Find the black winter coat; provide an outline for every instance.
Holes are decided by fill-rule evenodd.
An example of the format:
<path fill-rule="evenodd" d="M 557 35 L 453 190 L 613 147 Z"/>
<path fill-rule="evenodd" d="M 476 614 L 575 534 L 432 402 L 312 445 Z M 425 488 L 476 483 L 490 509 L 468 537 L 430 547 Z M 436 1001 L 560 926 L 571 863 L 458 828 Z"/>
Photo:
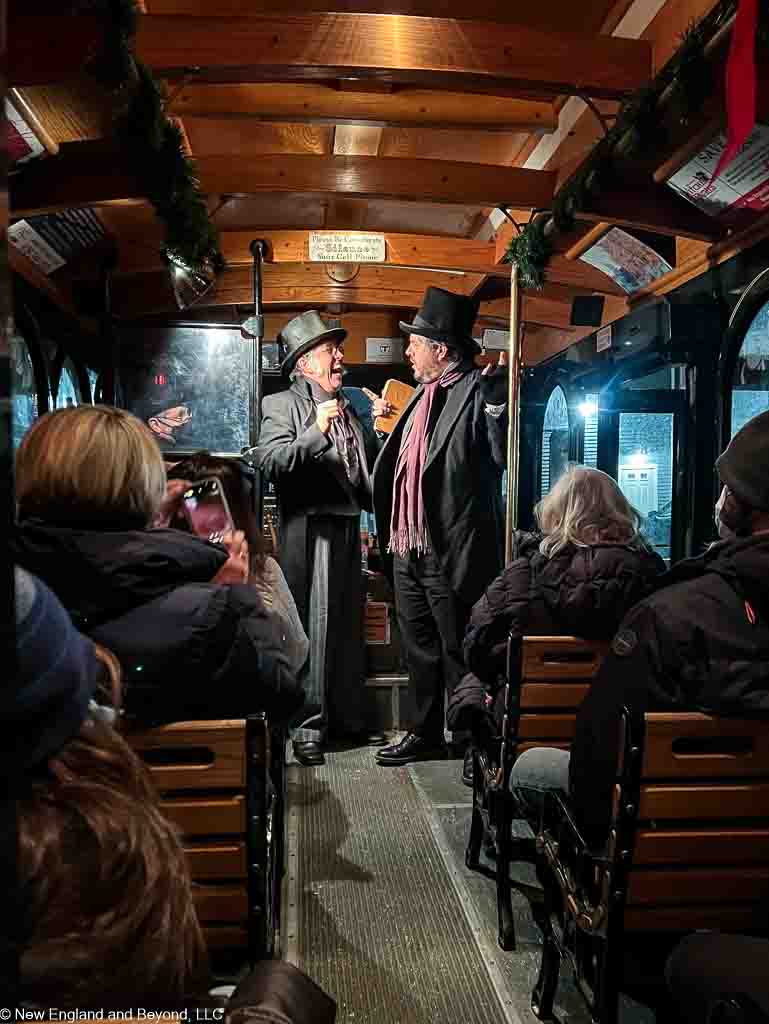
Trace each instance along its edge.
<path fill-rule="evenodd" d="M 625 706 L 638 715 L 648 710 L 689 709 L 728 715 L 769 711 L 769 534 L 714 544 L 704 555 L 678 563 L 660 582 L 664 586 L 629 612 L 614 640 L 610 651 L 579 710 L 570 762 L 570 785 L 577 819 L 594 842 L 603 838 L 609 823 L 621 708 Z"/>
<path fill-rule="evenodd" d="M 421 483 L 424 508 L 431 545 L 454 591 L 467 606 L 473 604 L 502 567 L 504 524 L 501 494 L 501 480 L 506 458 L 507 411 L 495 418 L 487 413 L 487 404 L 506 403 L 506 373 L 498 372 L 485 375 L 474 368 L 448 389 L 446 400 L 430 437 Z M 373 494 L 379 544 L 385 570 L 392 580 L 392 559 L 388 554 L 396 466 L 404 431 L 423 392 L 420 386 L 407 405 L 380 452 L 374 467 Z"/>
<path fill-rule="evenodd" d="M 582 548 L 569 545 L 550 558 L 541 554 L 538 548 L 543 535 L 520 533 L 516 536 L 517 556 L 491 584 L 473 608 L 464 641 L 464 653 L 467 667 L 493 692 L 504 679 L 507 639 L 511 631 L 516 635 L 574 635 L 590 640 L 610 640 L 627 610 L 651 592 L 657 578 L 664 570 L 664 563 L 656 554 L 624 545 L 604 543 Z"/>
<path fill-rule="evenodd" d="M 303 693 L 291 671 L 282 648 L 281 624 L 268 611 L 253 587 L 246 585 L 220 585 L 209 582 L 227 559 L 224 549 L 177 530 L 115 531 L 80 530 L 29 519 L 18 526 L 11 545 L 15 561 L 44 580 L 57 595 L 80 630 L 118 655 L 124 672 L 124 706 L 143 723 L 212 717 L 239 717 L 264 709 L 276 722 L 288 718 L 302 705 Z"/>

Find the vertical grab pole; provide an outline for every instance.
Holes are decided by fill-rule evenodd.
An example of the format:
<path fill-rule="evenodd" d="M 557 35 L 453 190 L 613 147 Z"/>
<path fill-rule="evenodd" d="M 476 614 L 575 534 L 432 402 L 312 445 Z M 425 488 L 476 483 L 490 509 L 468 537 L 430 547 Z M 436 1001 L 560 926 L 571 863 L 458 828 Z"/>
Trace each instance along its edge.
<path fill-rule="evenodd" d="M 252 370 L 253 374 L 253 382 L 250 390 L 251 404 L 250 412 L 252 436 L 251 445 L 257 444 L 260 431 L 262 410 L 263 384 L 262 359 L 264 332 L 264 317 L 262 313 L 262 266 L 266 253 L 266 244 L 263 240 L 255 239 L 250 243 L 250 249 L 253 259 L 253 276 L 254 316 L 251 322 L 254 341 L 252 348 L 253 356 Z M 256 481 L 255 504 L 254 510 L 260 531 L 263 524 L 263 498 L 260 474 Z"/>
<path fill-rule="evenodd" d="M 522 355 L 521 304 L 519 274 L 517 265 L 514 261 L 511 265 L 511 301 L 510 306 L 508 400 L 509 417 L 507 445 L 507 481 L 506 504 L 505 559 L 507 565 L 512 560 L 513 544 L 513 532 L 517 526 L 519 469 L 520 431 L 520 395 Z"/>

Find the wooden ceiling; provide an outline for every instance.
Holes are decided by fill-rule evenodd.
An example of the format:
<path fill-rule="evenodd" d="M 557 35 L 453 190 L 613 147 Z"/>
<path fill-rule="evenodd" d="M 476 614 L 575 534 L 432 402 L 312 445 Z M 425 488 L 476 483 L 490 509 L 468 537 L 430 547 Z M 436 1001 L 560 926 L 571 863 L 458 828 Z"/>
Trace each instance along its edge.
<path fill-rule="evenodd" d="M 282 0 L 279 14 L 264 0 L 145 0 L 137 37 L 136 54 L 165 85 L 168 113 L 180 120 L 228 264 L 211 304 L 247 304 L 251 294 L 249 240 L 267 237 L 274 261 L 265 271 L 265 302 L 281 310 L 308 304 L 338 309 L 414 308 L 429 283 L 470 294 L 489 277 L 507 277 L 508 268 L 500 264 L 510 227 L 493 230 L 488 213 L 501 204 L 525 222 L 536 208 L 548 209 L 559 184 L 594 145 L 601 128 L 590 112 L 559 133 L 552 154 L 540 160 L 536 146 L 559 126 L 565 99 L 578 94 L 600 99 L 600 109 L 611 116 L 621 98 L 648 83 L 687 24 L 713 6 L 713 0 L 548 0 L 540 4 L 503 4 L 498 0 L 391 0 L 384 15 L 375 0 Z M 110 112 L 106 97 L 82 72 L 101 30 L 96 18 L 58 13 L 63 5 L 10 0 L 9 81 L 59 153 L 25 167 L 11 179 L 11 217 L 91 205 L 119 247 L 114 293 L 118 315 L 132 317 L 175 309 L 160 258 L 164 230 L 110 140 Z M 629 191 L 601 196 L 574 237 L 560 241 L 542 293 L 525 296 L 524 316 L 541 348 L 572 341 L 581 335 L 570 323 L 571 301 L 575 295 L 606 294 L 605 322 L 627 309 L 624 293 L 605 274 L 578 260 L 579 241 L 596 223 L 629 225 L 712 243 L 721 236 L 714 223 L 654 182 L 650 174 Z M 307 231 L 323 229 L 381 231 L 387 240 L 387 266 L 363 266 L 347 281 L 335 280 L 327 266 L 309 263 Z M 72 285 L 95 274 L 98 261 L 82 259 L 47 277 L 46 293 L 72 309 Z M 487 315 L 505 315 L 504 300 L 482 307 Z M 625 18 L 623 36 L 611 35 Z M 16 256 L 17 269 L 32 273 Z"/>

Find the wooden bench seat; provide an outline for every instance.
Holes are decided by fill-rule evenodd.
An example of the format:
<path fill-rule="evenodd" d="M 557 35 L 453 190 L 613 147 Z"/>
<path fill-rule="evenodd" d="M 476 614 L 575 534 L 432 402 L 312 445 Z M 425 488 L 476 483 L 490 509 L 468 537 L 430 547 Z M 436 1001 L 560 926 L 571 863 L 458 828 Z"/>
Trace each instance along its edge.
<path fill-rule="evenodd" d="M 540 975 L 531 1000 L 535 1014 L 545 1020 L 550 1013 L 561 960 L 567 957 L 596 1023 L 616 1024 L 623 941 L 631 933 L 684 933 L 702 929 L 749 931 L 766 927 L 769 890 L 769 719 L 732 719 L 693 713 L 651 713 L 635 718 L 625 711 L 620 738 L 612 816 L 606 848 L 592 851 L 578 832 L 566 797 L 554 794 L 536 842 L 548 905 Z M 561 912 L 564 916 L 564 928 L 558 935 L 551 922 Z M 567 944 L 562 937 L 572 931 Z"/>
<path fill-rule="evenodd" d="M 576 713 L 608 649 L 608 645 L 565 636 L 510 637 L 508 644 L 503 726 L 498 758 L 490 757 L 487 751 L 474 750 L 473 816 L 465 859 L 468 867 L 478 869 L 483 842 L 495 848 L 499 946 L 507 950 L 515 948 L 515 941 L 509 873 L 512 856 L 511 824 L 516 814 L 515 800 L 510 792 L 510 778 L 513 765 L 518 755 L 531 747 L 548 746 L 568 749 L 574 733 Z"/>

